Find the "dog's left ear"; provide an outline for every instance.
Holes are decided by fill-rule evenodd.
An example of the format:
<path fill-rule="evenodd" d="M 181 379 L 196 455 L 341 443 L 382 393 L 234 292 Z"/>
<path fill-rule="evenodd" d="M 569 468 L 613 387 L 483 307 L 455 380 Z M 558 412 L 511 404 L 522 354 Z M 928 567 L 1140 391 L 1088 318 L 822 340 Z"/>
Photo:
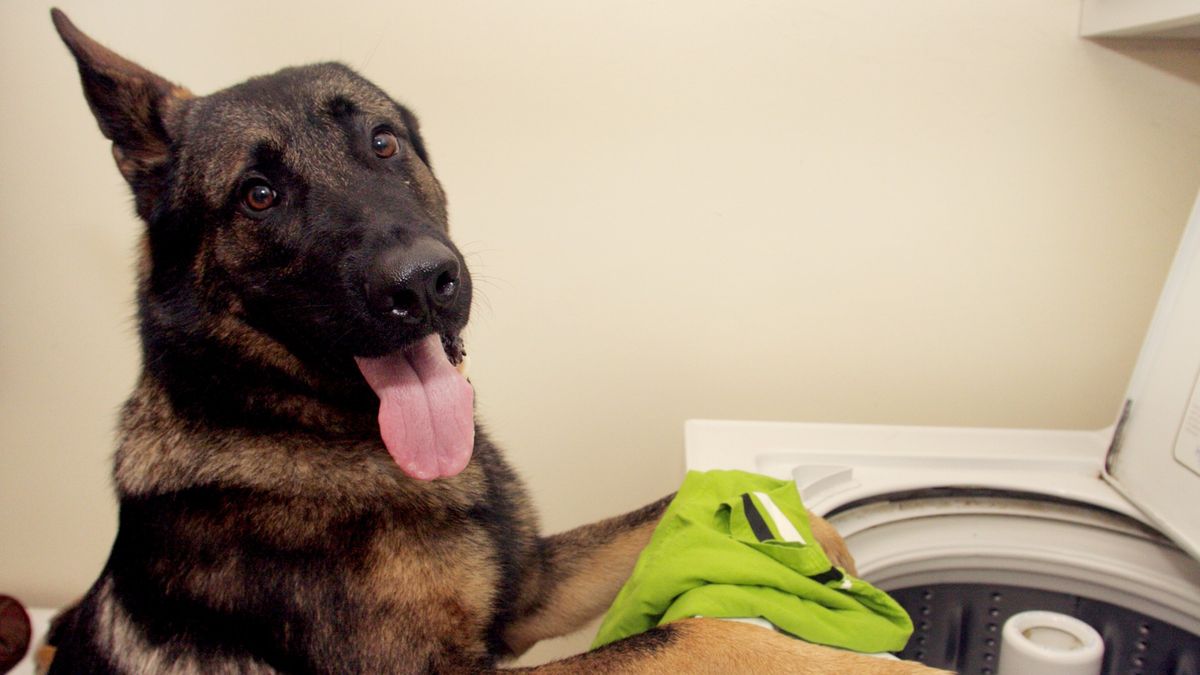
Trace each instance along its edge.
<path fill-rule="evenodd" d="M 82 32 L 59 9 L 51 9 L 51 16 L 58 33 L 77 61 L 85 96 L 104 136 L 113 141 L 113 153 L 119 170 L 133 188 L 140 213 L 146 217 L 157 191 L 154 185 L 169 156 L 172 123 L 181 107 L 178 103 L 192 96 L 189 92 L 108 49 Z"/>

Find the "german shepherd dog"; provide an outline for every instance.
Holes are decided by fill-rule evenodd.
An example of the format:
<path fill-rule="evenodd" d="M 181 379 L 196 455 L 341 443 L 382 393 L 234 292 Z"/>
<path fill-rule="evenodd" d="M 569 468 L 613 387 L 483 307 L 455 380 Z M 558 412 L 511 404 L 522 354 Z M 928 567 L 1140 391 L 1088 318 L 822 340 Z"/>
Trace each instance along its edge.
<path fill-rule="evenodd" d="M 196 96 L 97 44 L 55 9 L 53 23 L 77 62 L 85 97 L 132 192 L 145 229 L 138 272 L 143 372 L 120 417 L 114 479 L 120 502 L 119 529 L 106 565 L 81 602 L 57 620 L 51 638 L 54 673 L 270 673 L 489 672 L 538 641 L 577 629 L 608 607 L 669 500 L 555 536 L 542 536 L 519 480 L 473 419 L 473 388 L 458 370 L 472 297 L 471 275 L 449 235 L 445 200 L 413 113 L 347 67 L 336 63 L 290 68 L 205 96 Z M 801 642 L 755 626 L 691 618 L 535 670 L 547 672 L 923 672 L 919 664 L 879 660 Z M 837 564 L 853 570 L 853 563 L 834 529 L 814 517 L 818 538 Z"/>

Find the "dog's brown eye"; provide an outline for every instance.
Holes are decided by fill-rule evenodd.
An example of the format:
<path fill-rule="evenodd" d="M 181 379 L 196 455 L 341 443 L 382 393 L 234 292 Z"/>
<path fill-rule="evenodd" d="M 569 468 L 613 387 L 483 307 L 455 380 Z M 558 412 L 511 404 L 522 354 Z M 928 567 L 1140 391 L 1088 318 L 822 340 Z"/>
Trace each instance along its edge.
<path fill-rule="evenodd" d="M 277 193 L 268 185 L 262 183 L 258 183 L 249 187 L 245 192 L 243 201 L 248 208 L 255 211 L 263 211 L 273 206 L 277 198 Z"/>
<path fill-rule="evenodd" d="M 399 147 L 399 143 L 395 135 L 389 132 L 382 131 L 375 134 L 372 140 L 372 148 L 376 155 L 381 158 L 388 158 L 394 156 L 398 151 Z"/>

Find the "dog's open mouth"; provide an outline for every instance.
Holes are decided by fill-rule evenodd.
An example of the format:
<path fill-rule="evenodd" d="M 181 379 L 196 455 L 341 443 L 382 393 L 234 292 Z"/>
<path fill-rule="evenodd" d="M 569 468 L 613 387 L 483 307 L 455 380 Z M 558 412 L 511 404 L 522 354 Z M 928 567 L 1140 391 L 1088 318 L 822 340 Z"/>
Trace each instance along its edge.
<path fill-rule="evenodd" d="M 429 480 L 457 475 L 468 465 L 474 445 L 473 389 L 460 368 L 464 357 L 460 338 L 431 335 L 390 355 L 374 358 L 356 357 L 357 364 L 368 384 L 376 393 L 380 401 L 378 420 L 383 441 L 393 459 L 403 472 L 416 479 Z"/>

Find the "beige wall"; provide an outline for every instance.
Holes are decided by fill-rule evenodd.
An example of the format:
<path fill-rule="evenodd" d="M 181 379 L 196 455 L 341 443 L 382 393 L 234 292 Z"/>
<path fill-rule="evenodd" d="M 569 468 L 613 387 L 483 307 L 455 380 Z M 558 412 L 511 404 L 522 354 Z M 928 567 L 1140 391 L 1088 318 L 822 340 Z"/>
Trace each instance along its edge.
<path fill-rule="evenodd" d="M 469 339 L 480 412 L 529 482 L 552 530 L 632 507 L 671 489 L 682 474 L 681 424 L 688 417 L 1078 428 L 1110 423 L 1200 178 L 1200 52 L 1194 45 L 1100 45 L 1075 38 L 1078 8 L 1073 0 L 695 2 L 691 0 L 315 3 L 120 3 L 77 0 L 61 4 L 82 28 L 116 49 L 201 93 L 289 64 L 338 58 L 361 70 L 420 112 L 439 175 L 450 193 L 454 228 L 474 267 L 480 294 Z M 102 563 L 116 523 L 107 477 L 114 413 L 136 374 L 130 255 L 137 230 L 126 191 L 80 94 L 75 73 L 41 3 L 9 0 L 0 4 L 0 566 L 0 589 L 34 603 L 59 603 L 81 592 Z"/>

